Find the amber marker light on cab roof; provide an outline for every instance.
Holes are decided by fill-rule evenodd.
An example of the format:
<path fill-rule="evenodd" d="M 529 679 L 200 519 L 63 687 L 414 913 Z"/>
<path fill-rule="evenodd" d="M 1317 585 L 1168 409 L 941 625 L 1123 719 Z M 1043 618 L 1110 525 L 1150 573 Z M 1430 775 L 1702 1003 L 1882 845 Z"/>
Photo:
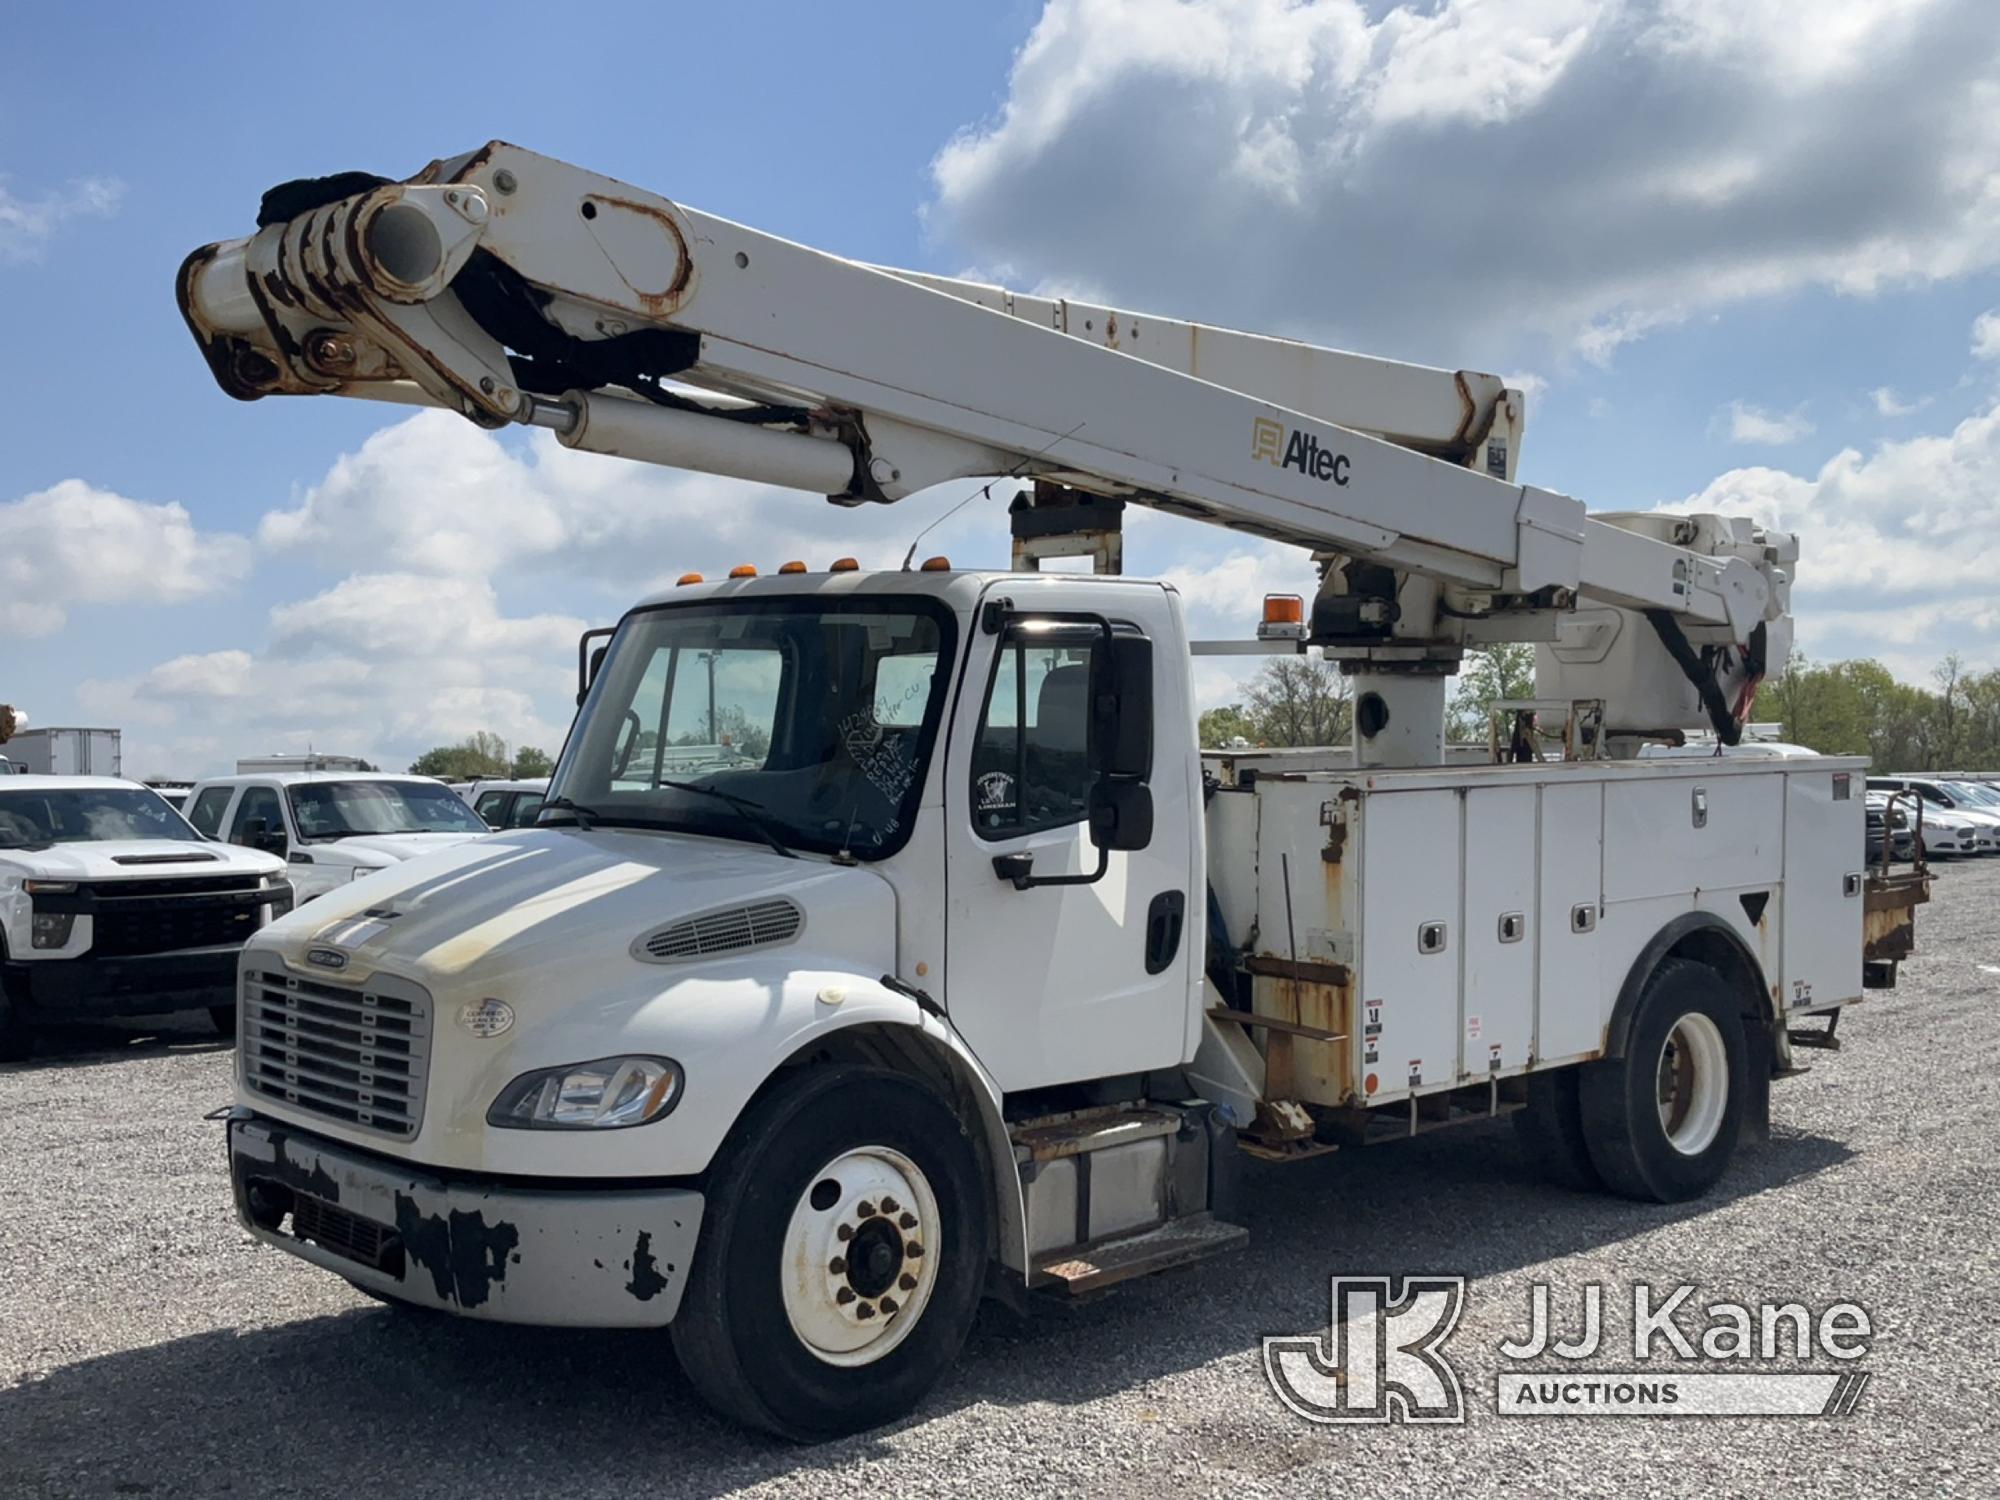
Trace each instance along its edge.
<path fill-rule="evenodd" d="M 681 575 L 677 581 L 677 586 L 686 586 L 703 582 L 703 575 L 698 572 L 688 572 Z"/>
<path fill-rule="evenodd" d="M 921 571 L 951 571 L 951 566 L 949 559 L 944 556 L 934 556 L 925 560 L 921 565 Z"/>
<path fill-rule="evenodd" d="M 737 565 L 731 569 L 728 576 L 733 579 L 738 578 L 753 578 L 759 575 L 755 566 L 747 563 Z"/>
<path fill-rule="evenodd" d="M 843 557 L 833 561 L 829 571 L 837 573 L 855 571 L 859 570 L 858 561 L 852 557 Z"/>
<path fill-rule="evenodd" d="M 1304 602 L 1302 596 L 1294 594 L 1269 594 L 1264 597 L 1263 616 L 1256 632 L 1260 640 L 1304 640 L 1306 632 L 1304 621 Z"/>
<path fill-rule="evenodd" d="M 786 575 L 803 574 L 807 572 L 806 564 L 799 560 L 790 560 L 781 564 L 777 570 L 780 575 Z"/>

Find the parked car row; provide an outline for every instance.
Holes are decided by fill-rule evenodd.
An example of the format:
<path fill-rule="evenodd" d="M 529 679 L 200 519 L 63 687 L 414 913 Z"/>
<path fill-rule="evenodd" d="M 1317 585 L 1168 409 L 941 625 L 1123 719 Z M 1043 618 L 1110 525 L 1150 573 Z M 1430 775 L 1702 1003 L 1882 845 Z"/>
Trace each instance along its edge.
<path fill-rule="evenodd" d="M 384 773 L 271 771 L 153 787 L 116 778 L 73 775 L 8 775 L 0 785 L 0 1062 L 28 1055 L 36 1029 L 51 1022 L 205 1008 L 220 1034 L 234 1035 L 237 955 L 249 935 L 295 906 L 405 860 L 504 828 L 532 824 L 547 782 L 482 782 L 467 799 L 437 779 Z"/>
<path fill-rule="evenodd" d="M 1879 857 L 1882 826 L 1876 816 L 1878 809 L 1892 812 L 1911 826 L 1906 829 L 1892 823 L 1892 838 L 1907 839 L 1913 849 L 1919 836 L 1926 856 L 1948 858 L 2000 853 L 2000 786 L 1960 777 L 1884 775 L 1867 777 L 1870 854 Z M 1897 852 L 1895 858 L 1909 857 Z"/>

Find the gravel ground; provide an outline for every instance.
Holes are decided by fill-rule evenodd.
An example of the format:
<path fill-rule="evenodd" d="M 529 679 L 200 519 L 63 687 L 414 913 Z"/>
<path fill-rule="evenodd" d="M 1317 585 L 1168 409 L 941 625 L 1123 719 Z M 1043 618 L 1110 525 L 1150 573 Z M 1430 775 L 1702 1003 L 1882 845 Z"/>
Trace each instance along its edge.
<path fill-rule="evenodd" d="M 1289 1166 L 1249 1166 L 1249 1251 L 1082 1306 L 1017 1317 L 989 1308 L 956 1372 L 913 1418 L 892 1429 L 813 1449 L 789 1448 L 727 1428 L 697 1404 L 659 1337 L 526 1331 L 388 1313 L 304 1264 L 254 1246 L 230 1218 L 218 1129 L 200 1116 L 227 1099 L 230 1056 L 192 1017 L 183 1026 L 78 1028 L 57 1035 L 34 1062 L 0 1074 L 0 1496 L 394 1496 L 1020 1492 L 1674 1495 L 1752 1495 L 1803 1484 L 1824 1495 L 1993 1495 L 2000 1484 L 2000 1269 L 1995 1252 L 2000 1109 L 1990 1018 L 2000 983 L 2000 862 L 1942 867 L 1899 990 L 1874 994 L 1845 1021 L 1843 1052 L 1802 1053 L 1812 1072 L 1776 1085 L 1773 1139 L 1745 1149 L 1720 1191 L 1697 1204 L 1654 1208 L 1542 1187 L 1519 1163 L 1509 1130 L 1483 1125 Z M 1493 1413 L 1498 1342 L 1524 1329 L 1530 1285 L 1547 1281 L 1566 1324 L 1587 1281 L 1623 1304 L 1633 1282 L 1699 1284 L 1703 1299 L 1859 1301 L 1873 1316 L 1872 1383 L 1847 1419 L 1517 1419 Z M 1310 1426 L 1282 1410 L 1261 1375 L 1260 1334 L 1325 1331 L 1329 1274 L 1468 1274 L 1468 1311 L 1449 1349 L 1464 1375 L 1470 1410 L 1463 1428 Z"/>

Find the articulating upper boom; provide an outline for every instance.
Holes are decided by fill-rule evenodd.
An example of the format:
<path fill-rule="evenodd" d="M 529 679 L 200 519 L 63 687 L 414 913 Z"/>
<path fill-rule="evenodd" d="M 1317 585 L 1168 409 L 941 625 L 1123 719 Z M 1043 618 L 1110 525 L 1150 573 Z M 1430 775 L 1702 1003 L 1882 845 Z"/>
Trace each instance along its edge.
<path fill-rule="evenodd" d="M 1605 651 L 1578 637 L 1578 604 L 1607 606 L 1614 625 L 1650 611 L 1661 640 L 1645 648 L 1719 690 L 1740 691 L 1763 659 L 1784 662 L 1792 539 L 1721 518 L 1590 518 L 1575 499 L 1511 481 L 1520 443 L 1521 400 L 1492 376 L 1436 370 L 854 263 L 731 223 L 548 158 L 497 142 L 397 183 L 360 174 L 288 184 L 266 195 L 256 235 L 198 250 L 181 269 L 180 304 L 222 387 L 236 397 L 323 393 L 442 405 L 488 427 L 523 421 L 552 428 L 567 446 L 817 491 L 843 503 L 890 501 L 946 480 L 1011 472 L 1308 547 L 1328 566 L 1313 635 L 1345 659 L 1448 668 L 1468 640 L 1556 638 L 1562 624 L 1583 682 Z"/>

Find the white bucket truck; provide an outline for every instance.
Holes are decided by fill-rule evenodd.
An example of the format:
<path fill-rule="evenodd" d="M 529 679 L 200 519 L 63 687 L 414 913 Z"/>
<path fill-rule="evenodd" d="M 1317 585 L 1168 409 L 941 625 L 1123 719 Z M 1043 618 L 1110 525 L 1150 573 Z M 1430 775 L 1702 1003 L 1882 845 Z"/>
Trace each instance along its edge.
<path fill-rule="evenodd" d="M 1006 473 L 1034 482 L 1013 513 L 1016 571 L 743 569 L 645 599 L 582 662 L 579 711 L 537 826 L 465 843 L 333 892 L 257 936 L 243 956 L 240 1095 L 227 1131 L 238 1210 L 253 1233 L 385 1300 L 517 1323 L 665 1327 L 694 1384 L 736 1418 L 803 1439 L 862 1428 L 910 1408 L 956 1355 L 981 1295 L 1080 1294 L 1232 1248 L 1237 1151 L 1290 1160 L 1511 1112 L 1538 1162 L 1562 1181 L 1671 1202 L 1711 1187 L 1817 1017 L 1861 997 L 1865 940 L 1902 953 L 1922 881 L 1864 876 L 1859 760 L 1640 760 L 1636 748 L 1702 726 L 1731 742 L 1788 644 L 1792 538 L 1721 516 L 1588 516 L 1577 501 L 1515 482 L 1521 402 L 1498 381 L 849 263 L 498 143 L 396 183 L 355 174 L 274 189 L 253 237 L 198 250 L 181 273 L 181 305 L 223 388 L 241 398 L 312 392 L 442 405 L 489 427 L 534 422 L 571 446 L 882 504 L 947 479 Z M 1170 585 L 1116 577 L 1121 505 L 1138 503 L 1310 548 L 1324 580 L 1312 602 L 1272 600 L 1255 650 L 1324 650 L 1353 676 L 1357 720 L 1349 764 L 1204 775 L 1181 601 Z M 1499 764 L 1445 766 L 1444 685 L 1468 643 L 1537 641 L 1543 698 L 1512 708 Z M 690 770 L 672 758 L 722 713 L 738 757 Z M 1038 575 L 1041 558 L 1089 554 L 1093 575 Z"/>

